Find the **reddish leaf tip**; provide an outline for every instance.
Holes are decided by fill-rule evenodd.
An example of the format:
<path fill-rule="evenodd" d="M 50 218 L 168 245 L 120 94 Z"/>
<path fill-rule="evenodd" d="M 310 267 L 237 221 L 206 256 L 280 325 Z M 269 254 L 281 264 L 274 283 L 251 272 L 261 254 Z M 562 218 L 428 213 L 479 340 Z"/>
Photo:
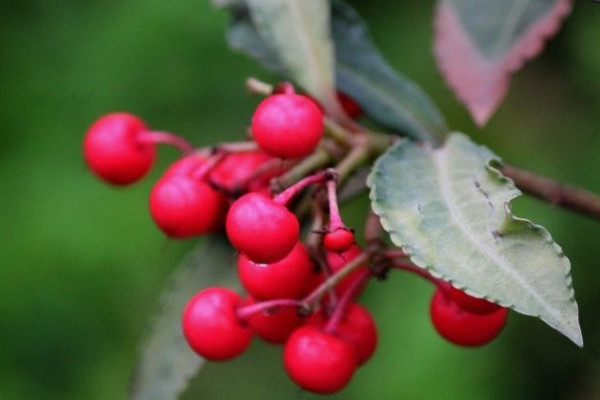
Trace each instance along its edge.
<path fill-rule="evenodd" d="M 478 126 L 484 126 L 491 117 L 507 94 L 512 73 L 522 67 L 525 62 L 539 54 L 543 48 L 546 40 L 557 32 L 565 16 L 570 12 L 573 0 L 558 0 L 554 6 L 533 23 L 529 27 L 505 52 L 499 54 L 485 55 L 479 50 L 463 26 L 457 11 L 448 1 L 438 1 L 435 20 L 435 39 L 434 52 L 442 75 L 460 100 L 464 103 Z"/>

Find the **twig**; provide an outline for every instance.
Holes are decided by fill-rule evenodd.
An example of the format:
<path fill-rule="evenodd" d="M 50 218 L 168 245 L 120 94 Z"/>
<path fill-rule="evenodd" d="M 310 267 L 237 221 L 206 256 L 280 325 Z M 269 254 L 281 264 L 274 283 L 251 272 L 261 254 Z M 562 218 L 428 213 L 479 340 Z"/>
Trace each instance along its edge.
<path fill-rule="evenodd" d="M 500 169 L 503 174 L 513 180 L 516 186 L 524 192 L 541 199 L 552 204 L 586 215 L 600 221 L 600 198 L 596 195 L 590 192 L 570 186 L 562 184 L 558 182 L 526 170 L 509 165 L 503 165 Z"/>

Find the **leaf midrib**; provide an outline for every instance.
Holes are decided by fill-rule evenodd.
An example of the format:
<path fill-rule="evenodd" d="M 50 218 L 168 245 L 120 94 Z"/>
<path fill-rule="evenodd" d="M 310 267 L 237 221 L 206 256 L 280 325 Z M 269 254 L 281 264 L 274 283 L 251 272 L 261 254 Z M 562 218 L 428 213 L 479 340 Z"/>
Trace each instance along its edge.
<path fill-rule="evenodd" d="M 521 275 L 508 265 L 501 255 L 497 254 L 482 243 L 477 238 L 471 230 L 464 222 L 462 212 L 455 199 L 451 188 L 449 184 L 450 180 L 448 173 L 450 169 L 448 158 L 448 149 L 445 150 L 432 152 L 432 159 L 436 168 L 440 191 L 440 195 L 444 200 L 451 217 L 466 237 L 478 251 L 488 257 L 506 274 L 510 276 L 537 300 L 538 304 L 545 308 L 557 321 L 564 321 L 556 312 L 553 308 L 549 306 L 531 286 L 524 281 Z"/>

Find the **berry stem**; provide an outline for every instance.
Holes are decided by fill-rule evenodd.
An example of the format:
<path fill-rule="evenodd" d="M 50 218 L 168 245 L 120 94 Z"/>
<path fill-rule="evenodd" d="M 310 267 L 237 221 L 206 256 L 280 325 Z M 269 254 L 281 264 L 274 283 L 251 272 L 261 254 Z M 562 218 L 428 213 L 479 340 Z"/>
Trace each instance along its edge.
<path fill-rule="evenodd" d="M 274 300 L 265 301 L 250 305 L 239 307 L 236 312 L 238 317 L 241 321 L 245 321 L 254 314 L 265 311 L 269 311 L 281 307 L 296 307 L 301 308 L 305 306 L 302 301 L 291 299 L 276 299 Z"/>
<path fill-rule="evenodd" d="M 246 87 L 248 91 L 252 94 L 263 95 L 267 96 L 273 93 L 273 86 L 267 83 L 252 77 L 248 77 L 246 81 Z"/>
<path fill-rule="evenodd" d="M 315 308 L 315 305 L 319 304 L 323 297 L 333 288 L 347 276 L 366 262 L 368 258 L 367 254 L 363 252 L 358 256 L 349 262 L 343 267 L 328 278 L 302 301 L 309 306 L 311 310 Z"/>
<path fill-rule="evenodd" d="M 345 228 L 345 225 L 340 216 L 338 204 L 337 199 L 337 195 L 336 190 L 337 184 L 335 180 L 329 180 L 326 184 L 327 188 L 329 203 L 330 222 L 329 226 L 329 230 L 333 231 L 339 228 Z"/>
<path fill-rule="evenodd" d="M 386 255 L 391 258 L 400 258 L 409 256 L 406 253 L 400 249 L 395 249 L 391 250 L 387 250 L 386 252 Z"/>
<path fill-rule="evenodd" d="M 393 260 L 393 268 L 395 269 L 407 271 L 422 277 L 435 285 L 439 288 L 445 291 L 449 289 L 450 285 L 446 282 L 440 279 L 433 276 L 426 270 L 409 263 L 397 260 Z"/>
<path fill-rule="evenodd" d="M 336 179 L 337 175 L 334 169 L 328 169 L 306 177 L 289 187 L 285 190 L 273 198 L 273 201 L 277 203 L 285 206 L 300 192 L 307 187 L 311 185 L 325 182 L 334 179 Z"/>
<path fill-rule="evenodd" d="M 179 149 L 183 153 L 189 153 L 193 151 L 194 147 L 187 141 L 181 137 L 172 133 L 161 131 L 147 131 L 142 133 L 138 136 L 138 140 L 142 143 L 163 144 L 169 145 Z"/>
<path fill-rule="evenodd" d="M 351 172 L 355 170 L 360 165 L 368 160 L 371 151 L 368 145 L 367 134 L 360 134 L 355 136 L 354 144 L 350 151 L 338 164 L 335 168 L 339 175 L 339 180 L 342 181 L 349 176 Z"/>
<path fill-rule="evenodd" d="M 250 141 L 244 141 L 242 142 L 234 142 L 222 143 L 217 145 L 212 148 L 212 152 L 215 153 L 223 152 L 226 153 L 241 153 L 245 152 L 254 151 L 258 149 L 256 142 Z"/>
<path fill-rule="evenodd" d="M 329 151 L 323 148 L 319 148 L 319 149 L 299 163 L 283 175 L 271 180 L 271 187 L 274 192 L 281 192 L 283 189 L 292 185 L 303 177 L 315 170 L 329 163 L 332 157 Z"/>
<path fill-rule="evenodd" d="M 333 139 L 338 142 L 348 147 L 351 147 L 353 143 L 353 134 L 351 131 L 347 130 L 332 119 L 328 117 L 324 117 L 325 134 Z"/>
<path fill-rule="evenodd" d="M 333 313 L 324 329 L 324 332 L 332 334 L 334 333 L 339 323 L 343 317 L 345 311 L 347 306 L 353 297 L 354 294 L 361 286 L 371 276 L 368 270 L 364 270 L 353 280 L 341 297 L 338 302 L 335 308 Z"/>
<path fill-rule="evenodd" d="M 202 166 L 194 171 L 192 175 L 193 179 L 202 179 L 214 168 L 222 161 L 223 161 L 227 154 L 222 152 L 211 155 L 208 159 Z"/>
<path fill-rule="evenodd" d="M 369 243 L 377 241 L 380 241 L 382 237 L 383 228 L 379 217 L 373 211 L 369 211 L 365 221 L 364 232 L 364 236 L 368 244 Z"/>
<path fill-rule="evenodd" d="M 309 233 L 320 233 L 325 221 L 324 211 L 317 202 L 313 201 L 312 204 L 312 219 Z M 320 249 L 321 239 L 319 235 L 309 234 L 305 240 L 305 244 L 309 249 L 315 260 L 319 259 L 320 255 L 319 253 Z"/>

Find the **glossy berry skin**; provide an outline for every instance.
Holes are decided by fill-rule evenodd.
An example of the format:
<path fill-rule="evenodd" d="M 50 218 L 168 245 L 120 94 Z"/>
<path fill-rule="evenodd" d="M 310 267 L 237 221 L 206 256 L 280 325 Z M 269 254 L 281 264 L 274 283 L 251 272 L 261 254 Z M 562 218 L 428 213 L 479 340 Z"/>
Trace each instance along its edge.
<path fill-rule="evenodd" d="M 88 130 L 83 145 L 84 158 L 87 164 L 94 174 L 110 184 L 117 185 L 128 185 L 142 178 L 151 168 L 155 158 L 155 146 L 150 143 L 141 143 L 139 139 L 140 135 L 148 130 L 144 123 L 133 115 L 125 113 L 112 113 L 104 116 L 97 120 Z"/>
<path fill-rule="evenodd" d="M 341 92 L 337 92 L 337 96 L 340 103 L 342 107 L 348 116 L 352 118 L 357 118 L 361 116 L 363 111 L 358 103 L 354 99 L 347 95 Z"/>
<path fill-rule="evenodd" d="M 291 379 L 302 388 L 320 394 L 331 394 L 344 388 L 350 381 L 357 367 L 356 351 L 352 345 L 332 335 L 323 332 L 314 326 L 306 325 L 294 331 L 285 344 L 284 349 L 284 367 Z"/>
<path fill-rule="evenodd" d="M 342 253 L 326 252 L 326 260 L 332 272 L 335 273 L 341 269 L 349 262 L 360 255 L 362 250 L 358 245 L 354 245 L 349 249 Z M 338 295 L 342 295 L 353 283 L 358 276 L 360 276 L 367 267 L 366 265 L 359 267 L 352 272 L 336 286 L 335 290 Z M 366 280 L 355 292 L 353 298 L 357 298 L 363 291 L 366 285 Z"/>
<path fill-rule="evenodd" d="M 262 264 L 254 262 L 244 255 L 240 255 L 238 259 L 238 272 L 240 280 L 247 292 L 254 297 L 263 300 L 285 298 L 300 298 L 309 292 L 312 281 L 314 266 L 304 245 L 298 241 L 293 250 L 282 259 L 276 262 L 268 264 Z"/>
<path fill-rule="evenodd" d="M 267 342 L 275 344 L 280 344 L 284 343 L 294 330 L 304 323 L 304 318 L 300 317 L 295 307 L 280 307 L 273 310 L 259 312 L 250 316 L 247 320 L 248 325 L 253 332 L 262 339 Z M 248 305 L 255 304 L 254 300 L 250 298 L 247 303 Z"/>
<path fill-rule="evenodd" d="M 201 172 L 207 161 L 207 157 L 203 155 L 197 153 L 193 153 L 184 157 L 183 157 L 176 161 L 167 168 L 163 174 L 163 178 L 174 176 L 180 176 L 182 175 L 190 177 L 194 177 L 197 173 Z"/>
<path fill-rule="evenodd" d="M 284 167 L 272 169 L 266 172 L 256 175 L 257 170 L 266 163 L 277 159 L 259 150 L 246 152 L 232 153 L 226 156 L 222 162 L 218 163 L 208 176 L 208 178 L 213 184 L 230 192 L 235 193 L 240 190 L 245 190 L 249 191 L 262 190 L 268 187 L 269 180 L 280 175 L 285 171 Z"/>
<path fill-rule="evenodd" d="M 158 180 L 151 192 L 149 204 L 151 216 L 159 228 L 168 236 L 174 238 L 185 238 L 213 231 L 218 227 L 223 214 L 223 209 L 225 205 L 225 200 L 222 195 L 200 179 L 194 179 L 185 175 L 171 175 Z"/>
<path fill-rule="evenodd" d="M 323 114 L 317 105 L 308 97 L 295 94 L 276 94 L 268 97 L 261 102 L 254 113 L 251 127 L 254 139 L 262 150 L 276 157 L 283 158 L 302 158 L 312 153 L 319 143 L 323 135 Z"/>
<path fill-rule="evenodd" d="M 290 253 L 299 239 L 300 227 L 297 217 L 285 207 L 275 202 L 266 195 L 257 193 L 248 193 L 233 203 L 227 215 L 226 222 L 226 229 L 229 240 L 237 250 L 256 263 L 272 263 L 280 260 Z"/>
<path fill-rule="evenodd" d="M 226 288 L 214 287 L 203 290 L 196 294 L 186 305 L 183 315 L 183 333 L 190 347 L 201 356 L 213 361 L 224 361 L 235 357 L 242 353 L 250 344 L 252 336 L 252 331 L 237 319 L 236 308 L 242 305 L 243 301 L 236 293 Z"/>
<path fill-rule="evenodd" d="M 440 335 L 449 341 L 460 346 L 473 347 L 480 346 L 488 343 L 497 337 L 504 327 L 507 317 L 508 311 L 506 308 L 502 308 L 492 313 L 485 315 L 472 314 L 462 309 L 442 290 L 438 289 L 433 296 L 430 308 L 430 315 L 434 326 Z"/>
<path fill-rule="evenodd" d="M 494 303 L 488 301 L 484 299 L 474 297 L 469 295 L 463 291 L 456 288 L 449 286 L 448 294 L 452 299 L 455 302 L 464 310 L 474 314 L 484 315 L 492 313 L 498 310 L 502 307 Z"/>
<path fill-rule="evenodd" d="M 365 308 L 355 303 L 348 303 L 343 315 L 331 333 L 335 336 L 354 346 L 357 356 L 358 364 L 362 365 L 371 358 L 376 349 L 378 341 L 378 335 L 376 325 L 370 312 Z M 328 321 L 321 311 L 311 317 L 309 322 L 317 325 L 319 328 L 324 329 Z"/>
<path fill-rule="evenodd" d="M 323 244 L 326 250 L 330 252 L 337 253 L 343 253 L 347 251 L 355 244 L 354 237 L 354 233 L 348 228 L 341 227 L 325 234 L 323 238 Z"/>

